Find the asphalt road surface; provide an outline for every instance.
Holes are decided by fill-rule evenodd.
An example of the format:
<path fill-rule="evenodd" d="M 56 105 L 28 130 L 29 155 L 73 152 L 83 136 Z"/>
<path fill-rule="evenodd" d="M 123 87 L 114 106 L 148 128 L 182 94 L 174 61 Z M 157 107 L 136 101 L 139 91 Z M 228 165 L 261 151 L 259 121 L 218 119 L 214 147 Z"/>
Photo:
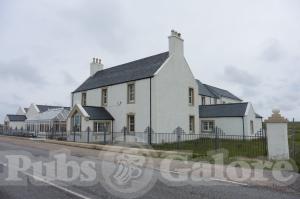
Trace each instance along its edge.
<path fill-rule="evenodd" d="M 170 198 L 174 199 L 189 198 L 240 198 L 244 199 L 253 198 L 275 199 L 292 198 L 300 198 L 299 192 L 288 192 L 283 189 L 279 190 L 265 187 L 244 185 L 228 182 L 212 181 L 191 185 L 176 185 L 165 183 L 161 178 L 161 173 L 156 170 L 152 170 L 148 168 L 144 168 L 142 172 L 148 172 L 157 177 L 155 182 L 142 190 L 130 195 L 115 193 L 116 190 L 110 189 L 105 185 L 107 178 L 101 176 L 98 183 L 89 185 L 88 183 L 83 182 L 71 183 L 55 181 L 49 181 L 37 176 L 32 169 L 20 172 L 19 176 L 26 185 L 10 184 L 1 183 L 0 187 L 0 199 L 58 199 L 81 198 L 85 199 L 100 198 L 129 198 L 136 196 L 140 198 Z M 11 141 L 4 138 L 0 137 L 0 152 L 15 151 L 14 153 L 19 153 L 27 152 L 33 155 L 32 159 L 39 159 L 50 160 L 49 155 L 49 151 L 64 148 L 63 146 L 39 143 L 30 143 L 19 141 Z M 83 149 L 72 150 L 72 160 L 80 162 L 83 160 L 90 160 L 95 161 L 95 159 L 91 158 L 87 154 L 94 150 Z M 3 158 L 4 157 L 0 157 L 0 174 L 5 174 L 8 166 Z M 109 167 L 116 166 L 114 162 L 107 162 L 108 168 L 102 172 L 109 173 Z M 138 187 L 141 183 L 131 185 L 135 188 Z M 146 193 L 140 194 L 143 190 L 147 190 Z M 0 180 L 3 182 L 4 178 Z"/>

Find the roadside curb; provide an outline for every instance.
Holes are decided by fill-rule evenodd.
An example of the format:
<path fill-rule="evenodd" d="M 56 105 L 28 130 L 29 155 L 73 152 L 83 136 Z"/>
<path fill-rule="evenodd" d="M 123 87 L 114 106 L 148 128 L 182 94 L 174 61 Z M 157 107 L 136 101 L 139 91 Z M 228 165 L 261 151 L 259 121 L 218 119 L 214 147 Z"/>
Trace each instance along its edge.
<path fill-rule="evenodd" d="M 116 153 L 124 152 L 127 154 L 137 155 L 148 156 L 156 158 L 163 158 L 169 156 L 191 155 L 191 153 L 185 152 L 171 151 L 167 151 L 148 149 L 134 148 L 118 146 L 112 146 L 97 144 L 80 143 L 76 142 L 57 141 L 55 140 L 43 140 L 43 142 L 47 143 L 63 145 L 67 146 L 83 148 L 90 149 L 113 152 L 118 152 Z"/>

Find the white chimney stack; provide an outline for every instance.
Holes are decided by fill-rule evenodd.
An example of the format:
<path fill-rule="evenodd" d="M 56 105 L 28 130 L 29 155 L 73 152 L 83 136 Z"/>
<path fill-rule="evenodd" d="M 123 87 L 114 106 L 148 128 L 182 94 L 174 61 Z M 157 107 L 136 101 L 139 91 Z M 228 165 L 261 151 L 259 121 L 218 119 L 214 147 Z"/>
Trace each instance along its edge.
<path fill-rule="evenodd" d="M 101 63 L 101 59 L 97 58 L 93 58 L 92 62 L 90 64 L 90 75 L 92 76 L 99 71 L 103 70 L 103 64 Z"/>
<path fill-rule="evenodd" d="M 183 57 L 184 53 L 184 48 L 183 43 L 184 41 L 181 37 L 181 33 L 179 33 L 174 30 L 173 31 L 172 29 L 171 34 L 168 38 L 169 38 L 169 51 L 170 55 L 182 55 Z"/>

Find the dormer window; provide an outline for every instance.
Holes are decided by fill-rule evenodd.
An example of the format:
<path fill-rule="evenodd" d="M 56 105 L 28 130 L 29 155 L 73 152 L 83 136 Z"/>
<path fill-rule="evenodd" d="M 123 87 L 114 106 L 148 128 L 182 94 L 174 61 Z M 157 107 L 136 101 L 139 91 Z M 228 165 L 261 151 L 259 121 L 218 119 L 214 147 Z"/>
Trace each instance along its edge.
<path fill-rule="evenodd" d="M 81 100 L 81 104 L 82 106 L 86 106 L 86 93 L 82 93 Z"/>
<path fill-rule="evenodd" d="M 127 86 L 127 95 L 129 105 L 131 103 L 135 103 L 135 84 L 133 83 L 129 83 Z"/>
<path fill-rule="evenodd" d="M 108 94 L 107 88 L 103 88 L 102 91 L 102 106 L 107 106 L 107 102 Z"/>
<path fill-rule="evenodd" d="M 194 104 L 194 89 L 193 88 L 189 88 L 189 105 L 193 106 Z"/>

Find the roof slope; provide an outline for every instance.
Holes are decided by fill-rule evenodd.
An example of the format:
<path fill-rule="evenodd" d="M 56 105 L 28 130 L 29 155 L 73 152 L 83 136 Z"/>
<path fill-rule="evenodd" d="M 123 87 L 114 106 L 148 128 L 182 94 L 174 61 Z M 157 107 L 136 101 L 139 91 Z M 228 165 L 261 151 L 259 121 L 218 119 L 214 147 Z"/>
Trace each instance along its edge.
<path fill-rule="evenodd" d="M 60 108 L 69 109 L 67 110 L 71 109 L 68 107 L 56 106 L 42 105 L 41 105 L 36 105 L 41 113 L 52 109 L 56 109 Z"/>
<path fill-rule="evenodd" d="M 256 113 L 255 114 L 256 118 L 264 118 L 262 116 Z"/>
<path fill-rule="evenodd" d="M 114 120 L 114 119 L 110 113 L 103 107 L 86 106 L 82 106 L 87 113 L 88 113 L 90 117 L 88 118 L 91 120 Z"/>
<path fill-rule="evenodd" d="M 242 100 L 228 91 L 226 90 L 222 89 L 212 86 L 205 84 L 204 84 L 207 88 L 210 91 L 214 94 L 219 97 L 224 97 L 236 100 L 238 100 L 242 101 Z"/>
<path fill-rule="evenodd" d="M 196 81 L 198 85 L 198 94 L 201 95 L 215 98 L 219 98 L 209 90 L 206 85 L 205 85 L 198 80 L 196 80 Z"/>
<path fill-rule="evenodd" d="M 33 117 L 28 119 L 27 121 L 66 121 L 67 119 L 68 113 L 69 115 L 69 110 L 68 110 L 64 108 L 58 108 L 56 109 L 50 109 L 44 112 Z"/>
<path fill-rule="evenodd" d="M 9 120 L 9 121 L 22 122 L 26 120 L 27 119 L 25 115 L 16 115 L 8 114 L 7 116 Z"/>
<path fill-rule="evenodd" d="M 73 92 L 78 92 L 98 88 L 105 86 L 113 85 L 136 80 L 147 78 L 153 76 L 154 74 L 166 60 L 169 56 L 168 51 L 163 53 L 159 54 L 127 63 L 99 71 L 97 73 L 90 77 Z"/>
<path fill-rule="evenodd" d="M 240 117 L 244 116 L 248 105 L 248 103 L 235 103 L 231 104 L 226 104 L 208 105 L 200 105 L 199 108 L 199 118 L 206 118 L 225 117 Z"/>

